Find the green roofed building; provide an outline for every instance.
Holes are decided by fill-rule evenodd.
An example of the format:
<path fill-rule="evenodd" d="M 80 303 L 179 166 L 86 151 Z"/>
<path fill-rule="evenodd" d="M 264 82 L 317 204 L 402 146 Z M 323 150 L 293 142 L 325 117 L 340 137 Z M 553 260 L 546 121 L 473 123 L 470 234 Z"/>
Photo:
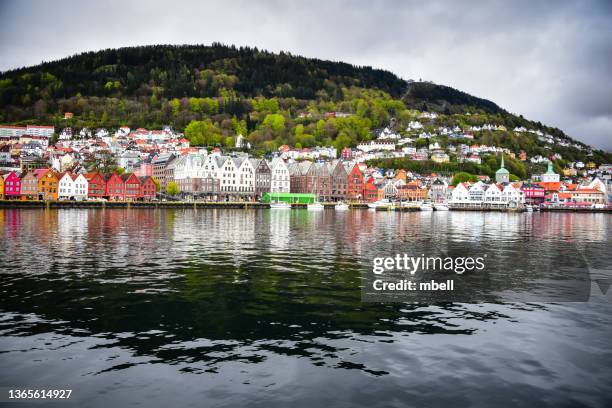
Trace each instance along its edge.
<path fill-rule="evenodd" d="M 315 202 L 316 194 L 300 193 L 289 193 L 275 192 L 271 193 L 266 191 L 262 196 L 262 203 L 281 202 L 292 203 L 307 204 Z"/>
<path fill-rule="evenodd" d="M 495 175 L 496 183 L 508 183 L 510 174 L 508 170 L 504 168 L 504 157 L 502 152 L 501 165 L 501 166 L 499 170 L 498 169 Z"/>

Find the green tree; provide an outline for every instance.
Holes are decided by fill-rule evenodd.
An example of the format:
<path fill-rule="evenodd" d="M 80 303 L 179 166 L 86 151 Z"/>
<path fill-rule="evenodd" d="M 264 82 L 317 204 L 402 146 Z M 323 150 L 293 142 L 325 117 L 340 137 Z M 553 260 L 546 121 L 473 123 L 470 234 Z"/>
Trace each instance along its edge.
<path fill-rule="evenodd" d="M 175 196 L 179 194 L 180 192 L 180 190 L 176 182 L 169 182 L 166 188 L 167 193 L 171 196 Z"/>
<path fill-rule="evenodd" d="M 480 179 L 476 175 L 465 172 L 457 172 L 453 177 L 451 183 L 452 186 L 456 186 L 460 183 L 465 182 L 476 182 Z"/>
<path fill-rule="evenodd" d="M 161 191 L 161 184 L 160 182 L 157 178 L 153 177 L 152 178 L 152 179 L 156 187 L 156 191 L 158 192 Z"/>

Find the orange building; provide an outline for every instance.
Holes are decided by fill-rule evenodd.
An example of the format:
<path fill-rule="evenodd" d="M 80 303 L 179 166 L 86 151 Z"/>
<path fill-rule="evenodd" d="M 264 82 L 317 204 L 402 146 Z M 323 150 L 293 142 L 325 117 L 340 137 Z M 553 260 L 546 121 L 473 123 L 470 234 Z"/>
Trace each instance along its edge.
<path fill-rule="evenodd" d="M 403 180 L 405 183 L 407 180 L 407 174 L 406 170 L 402 169 L 399 169 L 395 177 L 396 180 Z"/>
<path fill-rule="evenodd" d="M 405 201 L 424 201 L 427 197 L 427 189 L 421 186 L 419 181 L 418 180 L 412 181 L 404 185 L 397 187 L 398 195 L 399 199 Z"/>
<path fill-rule="evenodd" d="M 38 192 L 40 197 L 44 200 L 58 200 L 58 177 L 56 173 L 51 169 L 45 169 L 38 173 Z"/>
<path fill-rule="evenodd" d="M 2 174 L 0 174 L 0 199 L 4 199 L 4 178 Z"/>

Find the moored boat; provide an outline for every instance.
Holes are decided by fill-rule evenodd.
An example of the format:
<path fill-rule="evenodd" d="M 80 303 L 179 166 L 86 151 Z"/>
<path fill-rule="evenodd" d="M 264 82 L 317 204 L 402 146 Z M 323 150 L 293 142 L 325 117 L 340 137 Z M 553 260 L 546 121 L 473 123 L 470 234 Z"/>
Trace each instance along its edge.
<path fill-rule="evenodd" d="M 286 202 L 273 202 L 275 203 L 270 203 L 270 209 L 291 209 L 291 204 L 290 204 Z"/>
<path fill-rule="evenodd" d="M 314 203 L 307 204 L 307 210 L 313 211 L 317 211 L 325 209 L 324 208 L 324 206 L 319 202 L 312 202 Z"/>
<path fill-rule="evenodd" d="M 438 203 L 434 205 L 434 210 L 437 211 L 448 211 L 449 209 L 450 208 L 446 205 L 441 203 Z"/>
<path fill-rule="evenodd" d="M 420 210 L 423 211 L 433 211 L 433 206 L 429 203 L 424 203 L 420 205 Z"/>
<path fill-rule="evenodd" d="M 375 209 L 379 208 L 388 207 L 391 205 L 390 201 L 387 199 L 383 199 L 370 203 L 368 203 L 368 208 L 371 209 Z"/>
<path fill-rule="evenodd" d="M 349 209 L 349 205 L 343 202 L 338 202 L 334 207 L 336 211 L 345 211 Z"/>

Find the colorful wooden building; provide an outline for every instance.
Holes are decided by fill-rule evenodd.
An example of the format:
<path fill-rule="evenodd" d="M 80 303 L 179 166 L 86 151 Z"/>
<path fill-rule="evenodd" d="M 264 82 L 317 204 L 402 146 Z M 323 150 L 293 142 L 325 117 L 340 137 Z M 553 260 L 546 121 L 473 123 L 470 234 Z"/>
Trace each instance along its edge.
<path fill-rule="evenodd" d="M 92 172 L 84 175 L 88 182 L 88 199 L 101 199 L 105 197 L 106 193 L 106 182 L 102 174 L 98 172 Z"/>
<path fill-rule="evenodd" d="M 106 188 L 105 195 L 109 200 L 114 201 L 123 201 L 125 194 L 125 184 L 121 176 L 114 172 L 111 174 L 105 176 Z"/>
<path fill-rule="evenodd" d="M 150 201 L 156 197 L 157 190 L 157 186 L 153 177 L 149 176 L 139 177 L 141 183 L 140 192 L 140 198 L 145 201 Z"/>
<path fill-rule="evenodd" d="M 19 176 L 16 172 L 12 171 L 4 176 L 4 195 L 6 199 L 19 199 L 21 195 L 21 180 Z"/>

